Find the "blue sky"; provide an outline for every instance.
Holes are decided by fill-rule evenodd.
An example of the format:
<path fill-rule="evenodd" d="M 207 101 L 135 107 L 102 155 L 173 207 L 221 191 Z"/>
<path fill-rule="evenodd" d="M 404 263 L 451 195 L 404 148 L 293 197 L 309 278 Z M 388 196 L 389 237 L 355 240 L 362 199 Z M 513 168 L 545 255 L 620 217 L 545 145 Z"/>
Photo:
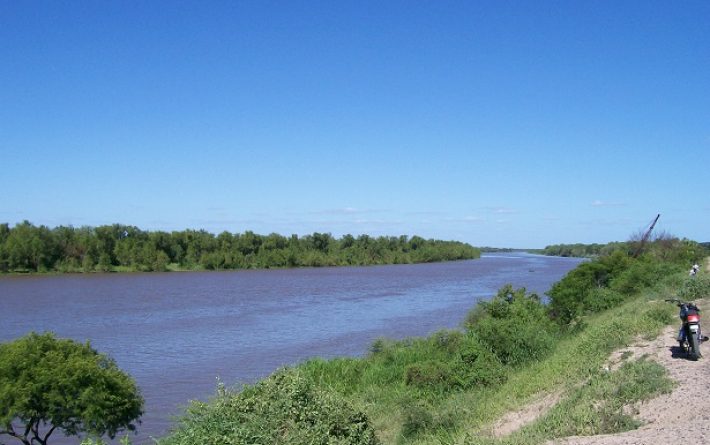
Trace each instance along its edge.
<path fill-rule="evenodd" d="M 710 217 L 710 2 L 704 1 L 426 1 L 231 1 L 227 2 L 55 1 L 0 1 L 0 222 L 82 226 L 125 223 L 149 230 L 205 229 L 211 232 L 306 233 L 408 235 L 461 240 L 480 246 L 537 247 L 558 243 L 622 241 L 647 226 L 659 212 L 658 231 L 707 242 Z"/>

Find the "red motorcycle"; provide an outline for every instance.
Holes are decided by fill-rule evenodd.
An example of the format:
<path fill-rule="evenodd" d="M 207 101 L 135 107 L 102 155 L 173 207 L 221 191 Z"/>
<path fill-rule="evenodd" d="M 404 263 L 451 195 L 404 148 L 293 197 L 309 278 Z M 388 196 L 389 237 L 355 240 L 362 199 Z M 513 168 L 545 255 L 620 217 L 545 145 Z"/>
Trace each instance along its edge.
<path fill-rule="evenodd" d="M 684 302 L 678 299 L 668 299 L 665 301 L 675 303 L 679 308 L 679 314 L 682 324 L 677 338 L 681 349 L 693 360 L 697 360 L 702 356 L 699 349 L 701 342 L 709 338 L 701 336 L 700 320 L 700 309 L 694 304 L 690 302 Z"/>

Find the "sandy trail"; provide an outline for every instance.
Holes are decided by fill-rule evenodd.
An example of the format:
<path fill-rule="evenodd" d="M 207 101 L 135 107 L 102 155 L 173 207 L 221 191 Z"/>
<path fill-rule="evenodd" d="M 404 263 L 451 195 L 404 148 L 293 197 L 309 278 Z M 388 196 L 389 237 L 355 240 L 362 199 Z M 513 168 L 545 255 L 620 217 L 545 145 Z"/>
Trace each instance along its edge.
<path fill-rule="evenodd" d="M 673 326 L 665 329 L 658 338 L 650 342 L 641 342 L 623 350 L 630 351 L 637 357 L 648 354 L 649 358 L 655 360 L 667 368 L 670 376 L 678 385 L 673 392 L 640 404 L 638 417 L 645 423 L 639 429 L 618 434 L 583 437 L 570 437 L 549 442 L 548 445 L 665 445 L 677 443 L 710 444 L 710 398 L 707 387 L 710 383 L 710 342 L 704 344 L 701 349 L 706 357 L 696 361 L 691 361 L 678 351 L 676 339 L 677 327 Z"/>

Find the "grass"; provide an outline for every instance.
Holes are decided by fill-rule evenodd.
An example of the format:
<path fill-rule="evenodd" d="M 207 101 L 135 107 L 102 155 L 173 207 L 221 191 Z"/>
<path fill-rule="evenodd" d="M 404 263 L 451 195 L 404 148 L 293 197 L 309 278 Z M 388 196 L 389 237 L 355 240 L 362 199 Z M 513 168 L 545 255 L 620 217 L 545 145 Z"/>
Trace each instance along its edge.
<path fill-rule="evenodd" d="M 600 314 L 587 321 L 588 325 L 584 331 L 561 341 L 556 350 L 550 357 L 515 372 L 502 387 L 478 393 L 473 392 L 458 394 L 447 401 L 449 408 L 462 413 L 461 424 L 465 426 L 457 431 L 453 442 L 440 440 L 449 435 L 431 434 L 413 443 L 469 443 L 473 444 L 504 443 L 540 443 L 540 433 L 535 430 L 503 440 L 496 440 L 483 437 L 488 426 L 507 412 L 517 410 L 541 394 L 549 394 L 557 392 L 574 393 L 576 387 L 599 378 L 607 373 L 602 367 L 612 351 L 628 344 L 638 335 L 650 337 L 658 334 L 665 324 L 657 318 L 656 311 L 669 311 L 666 307 L 657 303 L 647 305 L 640 299 L 628 303 L 610 313 Z M 549 422 L 543 430 L 548 438 L 567 436 L 566 428 L 561 424 L 556 427 Z M 625 374 L 629 371 L 624 368 L 618 372 Z"/>
<path fill-rule="evenodd" d="M 412 339 L 401 342 L 378 341 L 373 346 L 374 352 L 364 359 L 311 360 L 300 366 L 321 385 L 345 396 L 363 410 L 372 421 L 380 441 L 385 444 L 490 444 L 505 443 L 536 444 L 548 438 L 588 432 L 574 430 L 573 426 L 591 416 L 600 420 L 592 423 L 589 431 L 613 432 L 635 427 L 634 421 L 623 412 L 621 407 L 629 400 L 648 397 L 669 387 L 661 369 L 654 362 L 631 363 L 610 374 L 602 368 L 612 351 L 630 344 L 637 337 L 653 338 L 665 326 L 673 321 L 675 308 L 671 305 L 640 297 L 610 311 L 587 318 L 576 334 L 564 336 L 550 355 L 545 359 L 508 371 L 505 382 L 458 390 L 433 384 L 421 386 L 407 385 L 407 371 L 414 363 L 426 363 L 435 369 L 437 363 L 450 363 L 463 334 L 440 332 L 426 339 Z M 566 396 L 557 408 L 533 426 L 504 439 L 486 437 L 492 423 L 506 413 L 518 409 L 539 396 L 563 391 Z M 619 387 L 634 388 L 634 399 L 625 396 L 615 401 L 611 397 Z M 561 420 L 566 412 L 574 413 L 566 423 Z M 652 385 L 643 385 L 644 380 L 650 381 Z M 580 407 L 578 411 L 572 411 L 570 407 Z"/>

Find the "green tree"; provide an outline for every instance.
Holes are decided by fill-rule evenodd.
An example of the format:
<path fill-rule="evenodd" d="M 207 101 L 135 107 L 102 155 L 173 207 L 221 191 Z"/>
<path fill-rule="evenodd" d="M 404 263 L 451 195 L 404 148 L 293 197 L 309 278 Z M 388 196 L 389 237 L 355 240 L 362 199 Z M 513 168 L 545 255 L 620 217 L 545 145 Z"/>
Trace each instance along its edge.
<path fill-rule="evenodd" d="M 169 233 L 160 231 L 148 232 L 133 226 L 118 224 L 95 227 L 81 227 L 61 226 L 51 229 L 24 221 L 11 229 L 7 223 L 0 225 L 0 272 L 22 271 L 27 272 L 44 272 L 48 271 L 75 272 L 111 271 L 115 268 L 139 271 L 164 271 L 173 263 L 188 269 L 222 269 L 386 264 L 440 261 L 479 258 L 480 250 L 461 242 L 428 240 L 415 236 L 410 239 L 405 235 L 375 238 L 362 234 L 356 238 L 349 234 L 338 240 L 329 233 L 314 233 L 300 238 L 294 234 L 290 238 L 274 233 L 264 236 L 249 231 L 233 234 L 226 231 L 216 236 L 203 230 L 187 230 Z"/>
<path fill-rule="evenodd" d="M 85 433 L 100 437 L 104 435 L 114 438 L 120 430 L 135 430 L 134 422 L 143 414 L 143 399 L 135 383 L 130 376 L 119 369 L 113 360 L 91 348 L 89 344 L 81 344 L 69 339 L 58 339 L 51 333 L 38 334 L 33 332 L 24 337 L 0 345 L 0 436 L 6 435 L 16 439 L 25 445 L 46 445 L 53 432 L 58 429 L 70 437 Z"/>
<path fill-rule="evenodd" d="M 9 268 L 9 262 L 7 253 L 5 245 L 8 237 L 10 233 L 10 229 L 8 223 L 0 224 L 0 272 L 7 272 Z"/>

